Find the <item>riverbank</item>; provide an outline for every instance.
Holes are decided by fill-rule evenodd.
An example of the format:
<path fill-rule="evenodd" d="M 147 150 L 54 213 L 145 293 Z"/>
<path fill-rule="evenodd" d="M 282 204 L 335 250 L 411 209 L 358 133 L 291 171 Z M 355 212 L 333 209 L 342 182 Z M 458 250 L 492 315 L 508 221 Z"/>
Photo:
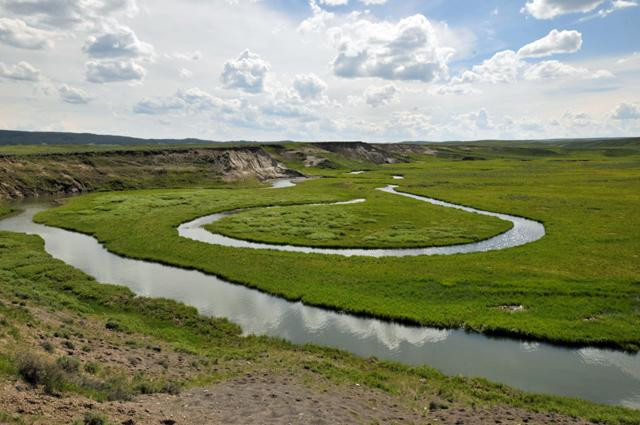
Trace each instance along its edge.
<path fill-rule="evenodd" d="M 102 415 L 112 421 L 143 424 L 188 418 L 190 423 L 264 423 L 266 411 L 270 419 L 282 422 L 316 418 L 329 423 L 339 421 L 355 423 L 420 423 L 429 422 L 452 423 L 468 419 L 514 422 L 581 424 L 588 420 L 616 424 L 630 424 L 640 422 L 640 412 L 563 398 L 529 394 L 482 380 L 445 376 L 427 367 L 414 368 L 372 359 L 363 359 L 335 350 L 313 346 L 298 347 L 276 339 L 261 337 L 241 337 L 239 328 L 222 319 L 210 319 L 198 316 L 196 310 L 172 301 L 135 297 L 127 288 L 99 284 L 86 275 L 47 255 L 39 237 L 0 232 L 0 272 L 4 280 L 0 290 L 3 341 L 0 358 L 3 390 L 0 394 L 3 421 L 37 423 L 63 423 L 83 418 L 85 414 Z M 26 349 L 34 360 L 27 369 L 24 362 Z M 25 380 L 34 381 L 33 388 Z"/>

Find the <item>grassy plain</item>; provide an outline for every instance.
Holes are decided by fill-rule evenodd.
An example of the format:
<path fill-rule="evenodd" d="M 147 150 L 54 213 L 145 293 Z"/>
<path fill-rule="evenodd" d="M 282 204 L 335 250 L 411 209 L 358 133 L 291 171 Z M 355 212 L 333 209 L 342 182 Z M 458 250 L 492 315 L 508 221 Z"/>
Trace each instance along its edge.
<path fill-rule="evenodd" d="M 97 194 L 72 199 L 67 205 L 40 214 L 37 221 L 92 234 L 115 253 L 197 269 L 292 300 L 377 317 L 445 327 L 460 327 L 485 333 L 500 334 L 578 345 L 587 344 L 637 350 L 640 346 L 640 218 L 636 212 L 640 203 L 640 156 L 633 151 L 585 150 L 514 148 L 501 153 L 498 148 L 446 146 L 452 157 L 426 157 L 417 162 L 377 167 L 362 175 L 346 175 L 344 170 L 313 170 L 330 178 L 308 181 L 294 188 L 277 190 L 262 189 L 143 191 Z M 545 223 L 547 235 L 539 242 L 501 251 L 465 255 L 378 259 L 287 253 L 264 250 L 242 250 L 204 244 L 179 238 L 175 229 L 181 223 L 203 215 L 236 208 L 338 201 L 374 196 L 374 188 L 389 184 L 392 174 L 404 174 L 400 189 L 478 208 L 528 217 Z M 525 310 L 513 313 L 500 307 L 507 305 L 522 305 Z M 485 160 L 460 161 L 461 153 Z M 389 196 L 401 203 L 400 197 Z M 416 201 L 416 209 L 424 205 Z"/>
<path fill-rule="evenodd" d="M 420 247 L 467 243 L 485 239 L 508 230 L 512 223 L 494 218 L 435 206 L 427 203 L 419 204 L 412 200 L 386 193 L 368 190 L 366 202 L 348 205 L 299 206 L 251 209 L 224 218 L 207 226 L 207 230 L 242 239 L 279 244 L 325 247 L 364 247 L 368 248 L 389 247 Z"/>
<path fill-rule="evenodd" d="M 199 316 L 194 309 L 172 301 L 137 297 L 126 288 L 98 283 L 83 273 L 46 254 L 40 237 L 0 232 L 0 333 L 3 343 L 0 347 L 0 378 L 5 379 L 25 379 L 44 386 L 45 391 L 60 395 L 79 394 L 99 401 L 108 399 L 125 400 L 134 395 L 159 391 L 172 393 L 183 388 L 228 380 L 236 376 L 268 370 L 273 372 L 284 371 L 306 377 L 308 381 L 327 380 L 334 386 L 353 386 L 357 384 L 393 395 L 402 403 L 425 414 L 425 419 L 435 409 L 467 407 L 472 409 L 488 406 L 510 406 L 533 412 L 554 412 L 609 424 L 634 424 L 640 421 L 640 411 L 600 405 L 564 398 L 529 394 L 479 379 L 447 377 L 427 367 L 408 367 L 393 363 L 362 359 L 336 350 L 311 346 L 297 347 L 274 338 L 258 337 L 241 337 L 239 328 L 223 319 L 210 319 Z M 78 353 L 80 347 L 72 348 L 71 341 L 94 340 L 105 332 L 113 334 L 106 343 L 112 353 L 127 347 L 154 347 L 148 351 L 194 359 L 193 370 L 168 388 L 161 378 L 152 379 L 144 373 L 126 376 L 115 366 L 107 361 L 96 364 L 86 362 L 79 356 L 66 354 L 56 359 L 52 353 L 61 351 L 51 344 L 62 342 L 66 347 L 63 352 Z M 64 320 L 55 324 L 50 320 L 43 323 L 36 313 L 63 314 Z M 25 424 L 20 417 L 0 413 L 2 419 Z M 28 338 L 35 331 L 39 335 L 40 347 Z"/>

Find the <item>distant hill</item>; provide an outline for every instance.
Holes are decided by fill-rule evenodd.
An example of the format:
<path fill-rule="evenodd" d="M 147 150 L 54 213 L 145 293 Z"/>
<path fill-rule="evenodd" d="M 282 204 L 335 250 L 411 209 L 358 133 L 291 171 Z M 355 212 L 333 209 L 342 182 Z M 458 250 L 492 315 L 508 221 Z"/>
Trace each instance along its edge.
<path fill-rule="evenodd" d="M 38 132 L 7 130 L 0 130 L 0 146 L 23 145 L 156 145 L 182 145 L 219 144 L 228 146 L 229 142 L 235 145 L 259 143 L 254 141 L 240 140 L 230 142 L 206 140 L 195 138 L 173 139 L 150 139 L 121 136 L 86 133 L 56 132 Z M 628 137 L 624 138 L 587 138 L 565 139 L 515 140 L 490 140 L 437 142 L 427 141 L 405 141 L 400 143 L 419 145 L 469 145 L 499 147 L 509 146 L 518 147 L 545 144 L 559 147 L 576 149 L 587 148 L 621 148 L 636 149 L 640 147 L 640 137 Z M 350 144 L 358 142 L 318 142 L 313 144 Z M 284 140 L 268 143 L 292 143 L 292 141 Z M 361 145 L 371 145 L 360 142 Z"/>
<path fill-rule="evenodd" d="M 147 145 L 152 144 L 167 145 L 186 144 L 190 145 L 199 144 L 209 144 L 217 142 L 194 138 L 180 139 L 146 139 L 122 136 L 106 135 L 101 135 L 89 133 L 47 132 L 33 132 L 6 130 L 0 130 L 0 145 L 39 145 L 43 144 L 52 145 L 65 145 L 69 144 L 86 145 L 133 145 L 142 144 Z"/>

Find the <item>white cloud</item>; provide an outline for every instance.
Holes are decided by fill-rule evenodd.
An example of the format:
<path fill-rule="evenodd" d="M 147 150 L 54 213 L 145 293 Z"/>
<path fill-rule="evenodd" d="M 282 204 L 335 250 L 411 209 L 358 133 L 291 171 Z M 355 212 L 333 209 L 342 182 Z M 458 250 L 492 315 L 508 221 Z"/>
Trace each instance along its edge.
<path fill-rule="evenodd" d="M 394 101 L 397 97 L 399 90 L 392 84 L 380 87 L 370 87 L 365 91 L 364 96 L 367 104 L 374 108 L 382 106 L 388 105 Z"/>
<path fill-rule="evenodd" d="M 58 88 L 58 93 L 60 97 L 64 102 L 72 104 L 87 104 L 94 98 L 86 92 L 86 91 L 63 84 L 63 85 Z"/>
<path fill-rule="evenodd" d="M 548 61 L 543 61 L 535 64 L 528 68 L 524 73 L 524 78 L 531 81 L 540 80 L 561 78 L 587 74 L 589 71 L 585 68 L 580 68 L 565 64 L 556 60 L 550 60 Z"/>
<path fill-rule="evenodd" d="M 349 0 L 319 0 L 320 3 L 323 4 L 330 6 L 337 6 L 349 4 L 348 3 Z"/>
<path fill-rule="evenodd" d="M 524 46 L 518 50 L 518 55 L 523 58 L 531 57 L 532 58 L 549 56 L 554 54 L 563 53 L 573 53 L 579 51 L 583 42 L 581 33 L 574 30 L 570 31 L 566 30 L 560 31 L 553 29 L 546 36 Z"/>
<path fill-rule="evenodd" d="M 184 90 L 178 90 L 173 96 L 152 98 L 145 99 L 135 104 L 133 110 L 136 114 L 160 115 L 175 112 L 196 114 L 208 111 L 216 110 L 219 112 L 227 112 L 234 111 L 239 107 L 240 101 L 229 101 L 218 98 L 197 87 Z"/>
<path fill-rule="evenodd" d="M 473 131 L 480 129 L 480 130 L 484 130 L 488 129 L 493 128 L 493 124 L 490 120 L 489 116 L 486 109 L 482 108 L 478 111 L 460 115 L 457 117 L 460 123 L 469 127 Z"/>
<path fill-rule="evenodd" d="M 293 83 L 293 88 L 301 99 L 319 99 L 327 89 L 327 84 L 314 74 L 302 74 L 295 77 Z"/>
<path fill-rule="evenodd" d="M 175 52 L 171 55 L 167 55 L 167 57 L 172 58 L 183 60 L 194 61 L 198 61 L 202 59 L 203 55 L 201 51 L 197 50 L 193 51 L 187 52 Z"/>
<path fill-rule="evenodd" d="M 6 65 L 0 61 L 0 77 L 14 80 L 29 81 L 37 81 L 41 79 L 40 71 L 35 68 L 27 62 L 22 61 L 15 65 Z"/>
<path fill-rule="evenodd" d="M 179 75 L 181 79 L 188 80 L 192 78 L 193 76 L 193 72 L 185 68 L 181 68 L 179 72 Z"/>
<path fill-rule="evenodd" d="M 572 77 L 578 77 L 588 79 L 606 79 L 613 78 L 614 74 L 607 70 L 600 70 L 593 72 L 586 68 L 582 67 L 577 67 L 554 60 L 550 60 L 537 63 L 530 66 L 525 70 L 524 75 L 525 80 L 533 81 L 553 79 Z"/>
<path fill-rule="evenodd" d="M 616 106 L 616 108 L 612 111 L 611 116 L 612 118 L 618 120 L 635 120 L 640 119 L 640 106 L 636 103 L 621 103 Z"/>
<path fill-rule="evenodd" d="M 612 0 L 610 7 L 605 9 L 599 10 L 596 16 L 603 18 L 616 11 L 632 7 L 637 7 L 638 5 L 637 1 L 623 0 Z"/>
<path fill-rule="evenodd" d="M 230 89 L 238 89 L 250 93 L 259 93 L 264 91 L 264 85 L 266 76 L 270 69 L 270 65 L 258 55 L 246 49 L 236 60 L 230 60 L 225 63 L 223 71 L 220 78 L 225 88 Z"/>
<path fill-rule="evenodd" d="M 471 70 L 463 72 L 460 76 L 455 77 L 451 80 L 453 84 L 470 83 L 475 82 L 498 83 L 508 83 L 515 82 L 518 78 L 520 72 L 527 64 L 522 61 L 517 53 L 511 50 L 505 50 L 496 53 L 490 58 L 485 60 L 479 65 L 473 66 Z"/>
<path fill-rule="evenodd" d="M 30 27 L 22 19 L 12 19 L 0 17 L 0 42 L 18 48 L 38 50 L 53 47 L 53 41 L 51 40 L 52 34 L 45 31 Z"/>
<path fill-rule="evenodd" d="M 327 27 L 328 22 L 335 18 L 334 14 L 325 10 L 318 6 L 315 0 L 309 0 L 309 4 L 312 11 L 312 16 L 304 20 L 300 23 L 298 27 L 298 31 L 302 33 L 307 33 L 314 32 L 322 30 Z"/>
<path fill-rule="evenodd" d="M 448 72 L 447 64 L 454 52 L 452 48 L 441 45 L 437 32 L 433 24 L 424 15 L 414 15 L 394 23 L 386 21 L 374 21 L 363 18 L 352 21 L 340 26 L 329 28 L 328 33 L 338 51 L 337 55 L 333 61 L 333 70 L 336 75 L 345 78 L 376 77 L 388 80 L 403 80 L 428 82 L 446 77 Z"/>
<path fill-rule="evenodd" d="M 127 81 L 141 81 L 147 73 L 143 67 L 131 60 L 107 60 L 105 61 L 91 61 L 87 62 L 85 68 L 87 81 L 95 83 L 103 83 Z"/>
<path fill-rule="evenodd" d="M 621 58 L 616 61 L 617 64 L 622 64 L 630 62 L 640 61 L 640 52 L 633 52 L 633 53 L 627 56 Z"/>
<path fill-rule="evenodd" d="M 133 30 L 125 26 L 118 26 L 95 36 L 89 37 L 83 47 L 83 51 L 93 58 L 151 58 L 154 54 L 154 49 L 152 45 L 148 43 L 140 41 Z"/>
<path fill-rule="evenodd" d="M 125 14 L 131 16 L 136 13 L 138 9 L 135 0 L 2 0 L 1 4 L 4 10 L 28 19 L 35 24 L 65 30 L 80 26 L 91 26 L 106 19 L 113 14 Z"/>
<path fill-rule="evenodd" d="M 386 4 L 388 0 L 358 0 L 362 3 L 366 5 L 379 5 Z"/>
<path fill-rule="evenodd" d="M 446 96 L 452 95 L 461 96 L 480 94 L 481 91 L 472 87 L 471 84 L 464 83 L 448 84 L 434 86 L 430 88 L 429 93 L 433 95 Z"/>
<path fill-rule="evenodd" d="M 593 10 L 606 1 L 604 0 L 530 0 L 524 5 L 523 10 L 537 19 L 551 19 L 561 15 L 572 13 L 585 13 Z"/>

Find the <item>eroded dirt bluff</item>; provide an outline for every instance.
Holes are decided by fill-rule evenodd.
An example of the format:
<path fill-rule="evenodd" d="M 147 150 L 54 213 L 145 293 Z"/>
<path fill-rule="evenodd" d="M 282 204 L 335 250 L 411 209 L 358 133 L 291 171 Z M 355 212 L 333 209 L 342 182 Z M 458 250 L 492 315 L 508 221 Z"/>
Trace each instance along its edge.
<path fill-rule="evenodd" d="M 14 156 L 10 155 L 0 156 L 0 199 L 8 200 L 52 195 L 80 193 L 98 190 L 112 190 L 151 187 L 178 187 L 186 185 L 203 184 L 217 180 L 229 181 L 247 178 L 267 179 L 300 176 L 297 171 L 289 169 L 274 159 L 260 147 L 239 147 L 237 148 L 205 148 L 129 151 L 127 150 L 104 152 Z"/>
<path fill-rule="evenodd" d="M 384 164 L 390 164 L 404 162 L 409 162 L 414 155 L 436 155 L 435 151 L 428 146 L 404 144 L 372 144 L 361 142 L 317 142 L 315 143 L 302 143 L 296 146 L 271 145 L 270 147 L 275 154 L 284 161 L 297 161 L 306 167 L 335 168 L 340 167 L 331 160 L 336 156 L 363 163 Z"/>

